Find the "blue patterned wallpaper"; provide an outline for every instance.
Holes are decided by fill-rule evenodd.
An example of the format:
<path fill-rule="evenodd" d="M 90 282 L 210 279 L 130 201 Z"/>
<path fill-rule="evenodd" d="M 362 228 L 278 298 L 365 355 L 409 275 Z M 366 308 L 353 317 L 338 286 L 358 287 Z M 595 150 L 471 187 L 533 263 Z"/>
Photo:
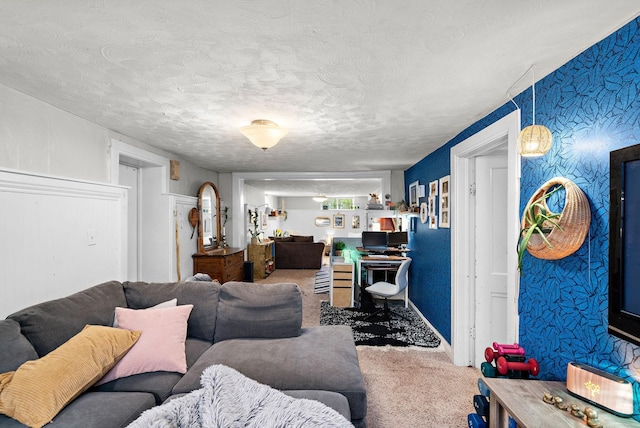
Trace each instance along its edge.
<path fill-rule="evenodd" d="M 521 210 L 533 192 L 551 177 L 562 176 L 573 180 L 587 195 L 592 210 L 591 227 L 585 244 L 574 254 L 558 261 L 539 260 L 526 253 L 524 260 L 519 303 L 520 317 L 520 342 L 529 356 L 537 358 L 541 368 L 540 378 L 566 380 L 566 368 L 569 361 L 583 362 L 635 381 L 635 419 L 640 420 L 640 348 L 607 334 L 608 281 L 609 151 L 640 143 L 640 17 L 584 52 L 536 84 L 536 123 L 545 125 L 553 132 L 554 146 L 546 156 L 522 160 Z M 426 255 L 413 263 L 414 286 L 410 297 L 446 339 L 450 342 L 450 273 L 441 268 L 433 275 L 428 270 L 435 266 L 450 264 L 449 245 L 449 231 L 419 228 L 413 239 L 417 254 Z M 426 182 L 447 174 L 449 169 L 449 148 L 513 110 L 507 103 L 457 136 L 439 151 L 427 157 L 405 172 L 406 184 L 418 179 Z M 522 127 L 532 124 L 531 89 L 514 98 L 522 109 Z M 429 248 L 438 248 L 437 254 L 429 254 Z"/>

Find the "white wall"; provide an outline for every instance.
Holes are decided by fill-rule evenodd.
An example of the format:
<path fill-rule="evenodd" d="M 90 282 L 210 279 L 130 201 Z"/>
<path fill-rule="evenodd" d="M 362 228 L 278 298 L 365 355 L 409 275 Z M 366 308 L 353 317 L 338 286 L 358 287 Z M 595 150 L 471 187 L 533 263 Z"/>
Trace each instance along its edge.
<path fill-rule="evenodd" d="M 168 191 L 172 193 L 196 196 L 199 186 L 205 181 L 211 181 L 217 184 L 218 173 L 201 168 L 173 154 L 153 147 L 131 138 L 105 128 L 52 106 L 37 99 L 0 84 L 0 168 L 10 169 L 46 175 L 106 183 L 111 183 L 111 164 L 109 152 L 112 137 L 128 144 L 163 157 L 180 161 L 181 178 L 177 181 L 171 180 Z"/>
<path fill-rule="evenodd" d="M 0 263 L 1 281 L 0 318 L 32 304 L 64 296 L 108 280 L 123 280 L 126 273 L 123 262 L 126 258 L 126 220 L 126 189 L 97 183 L 67 180 L 0 170 Z"/>
<path fill-rule="evenodd" d="M 162 192 L 195 197 L 201 184 L 207 180 L 217 184 L 218 174 L 196 166 L 181 158 L 73 115 L 27 95 L 0 84 L 0 172 L 10 184 L 2 183 L 0 194 L 0 265 L 3 278 L 1 285 L 0 317 L 31 304 L 66 295 L 106 280 L 125 280 L 127 228 L 120 216 L 127 204 L 119 199 L 127 190 L 110 184 L 117 181 L 113 174 L 111 150 L 113 139 L 163 158 L 179 160 L 181 180 L 170 180 Z M 141 245 L 158 250 L 142 262 L 158 274 L 151 277 L 156 280 L 169 281 L 177 278 L 176 261 L 174 208 L 163 201 L 166 211 L 160 216 L 163 220 Z M 190 239 L 183 244 L 180 263 L 183 278 L 190 274 L 192 243 Z M 95 246 L 87 246 L 87 232 L 95 229 L 97 242 Z M 158 193 L 153 198 L 164 198 Z"/>

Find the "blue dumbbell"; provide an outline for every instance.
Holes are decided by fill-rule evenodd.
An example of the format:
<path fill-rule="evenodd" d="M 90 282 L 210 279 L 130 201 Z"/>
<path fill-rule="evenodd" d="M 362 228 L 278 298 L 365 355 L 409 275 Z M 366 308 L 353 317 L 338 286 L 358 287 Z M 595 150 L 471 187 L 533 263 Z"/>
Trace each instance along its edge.
<path fill-rule="evenodd" d="M 468 427 L 471 428 L 486 428 L 487 426 L 486 422 L 482 419 L 482 417 L 477 414 L 468 414 Z"/>
<path fill-rule="evenodd" d="M 478 389 L 481 395 L 486 396 L 484 397 L 490 398 L 490 391 L 488 387 L 482 378 L 478 378 Z"/>
<path fill-rule="evenodd" d="M 474 395 L 473 400 L 473 404 L 477 414 L 483 417 L 488 423 L 490 419 L 490 408 L 489 403 L 486 397 L 482 395 Z"/>

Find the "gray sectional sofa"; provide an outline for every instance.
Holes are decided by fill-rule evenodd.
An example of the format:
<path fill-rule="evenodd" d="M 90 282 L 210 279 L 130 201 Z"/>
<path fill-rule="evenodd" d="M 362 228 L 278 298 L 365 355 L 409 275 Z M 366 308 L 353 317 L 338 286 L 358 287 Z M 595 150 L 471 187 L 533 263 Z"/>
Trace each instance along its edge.
<path fill-rule="evenodd" d="M 186 346 L 187 372 L 183 374 L 163 371 L 137 374 L 92 387 L 67 405 L 53 420 L 53 426 L 107 428 L 126 426 L 147 409 L 199 388 L 202 371 L 215 363 L 231 367 L 248 377 L 282 391 L 296 398 L 308 398 L 320 401 L 342 414 L 357 427 L 364 427 L 367 405 L 365 388 L 351 331 L 347 326 L 325 326 L 301 328 L 302 304 L 300 288 L 294 284 L 260 284 L 228 282 L 223 285 L 213 282 L 154 283 L 110 281 L 66 297 L 42 303 L 16 312 L 0 322 L 0 373 L 16 370 L 24 362 L 42 357 L 58 347 L 82 330 L 86 324 L 112 326 L 115 306 L 141 310 L 177 297 L 177 305 L 192 304 L 193 308 L 188 320 Z M 0 427 L 25 427 L 20 422 L 0 414 Z"/>

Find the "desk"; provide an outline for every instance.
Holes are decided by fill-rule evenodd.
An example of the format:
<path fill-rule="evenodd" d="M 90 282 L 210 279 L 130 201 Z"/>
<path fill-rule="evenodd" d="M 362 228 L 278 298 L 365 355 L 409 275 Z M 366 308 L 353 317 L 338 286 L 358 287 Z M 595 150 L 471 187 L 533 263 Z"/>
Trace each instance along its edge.
<path fill-rule="evenodd" d="M 380 270 L 388 272 L 391 271 L 397 271 L 399 265 L 408 257 L 394 256 L 390 256 L 382 258 L 368 256 L 364 256 L 358 260 L 357 269 L 357 285 L 361 291 L 363 268 L 367 273 L 367 284 L 371 284 L 368 280 L 372 271 L 376 270 Z M 407 286 L 402 294 L 391 297 L 390 299 L 401 298 L 404 302 L 405 308 L 408 308 L 408 288 Z"/>
<path fill-rule="evenodd" d="M 517 423 L 519 428 L 572 427 L 586 428 L 586 422 L 573 416 L 569 412 L 561 410 L 543 401 L 542 397 L 545 392 L 562 397 L 565 403 L 574 403 L 579 405 L 581 409 L 588 406 L 597 410 L 600 422 L 607 428 L 638 427 L 638 422 L 630 418 L 621 418 L 587 403 L 568 393 L 564 382 L 514 379 L 498 378 L 482 378 L 490 390 L 490 428 L 497 428 L 508 427 L 508 418 L 509 414 Z"/>

